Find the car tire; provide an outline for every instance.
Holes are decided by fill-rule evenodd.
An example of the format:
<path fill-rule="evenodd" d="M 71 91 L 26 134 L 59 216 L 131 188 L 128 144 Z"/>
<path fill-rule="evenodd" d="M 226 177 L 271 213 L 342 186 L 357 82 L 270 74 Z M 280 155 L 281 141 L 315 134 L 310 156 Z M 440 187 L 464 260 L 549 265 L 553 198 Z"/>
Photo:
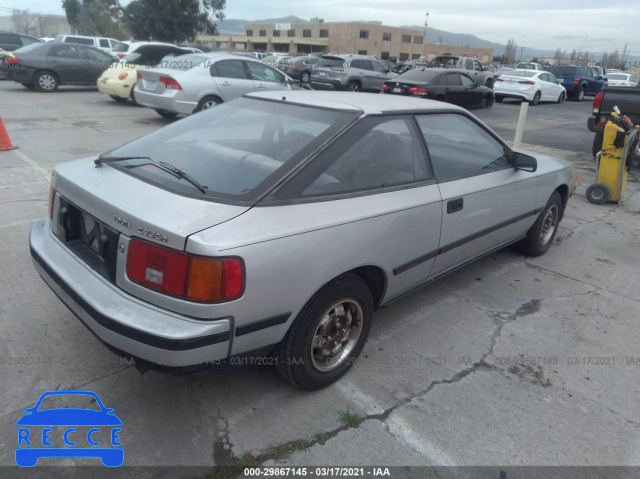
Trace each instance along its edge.
<path fill-rule="evenodd" d="M 482 103 L 482 107 L 483 109 L 487 109 L 492 107 L 494 102 L 494 95 L 490 94 L 486 94 L 488 95 L 485 95 Z"/>
<path fill-rule="evenodd" d="M 282 377 L 297 387 L 304 390 L 318 390 L 333 383 L 346 374 L 356 361 L 366 342 L 370 330 L 373 311 L 373 299 L 369 288 L 360 277 L 352 274 L 345 274 L 328 283 L 311 298 L 299 313 L 285 336 L 276 348 L 277 370 Z M 328 346 L 333 346 L 338 350 L 328 351 Z"/>
<path fill-rule="evenodd" d="M 38 91 L 47 93 L 52 92 L 57 90 L 59 85 L 59 81 L 55 73 L 48 71 L 42 71 L 37 73 L 34 77 L 34 83 L 35 87 Z"/>
<path fill-rule="evenodd" d="M 561 93 L 558 98 L 557 102 L 558 104 L 562 104 L 565 100 L 566 99 L 566 95 L 565 92 L 561 92 Z"/>
<path fill-rule="evenodd" d="M 592 146 L 592 154 L 594 158 L 596 157 L 597 153 L 601 151 L 602 147 L 603 139 L 603 134 L 601 131 L 597 131 L 595 134 Z"/>
<path fill-rule="evenodd" d="M 353 92 L 357 92 L 361 91 L 361 86 L 359 82 L 355 81 L 351 81 L 347 86 L 347 90 Z"/>
<path fill-rule="evenodd" d="M 109 95 L 113 100 L 121 102 L 125 102 L 129 99 L 125 98 L 119 97 L 115 95 Z"/>
<path fill-rule="evenodd" d="M 581 88 L 573 95 L 572 99 L 577 102 L 579 102 L 583 100 L 585 96 L 585 88 Z"/>
<path fill-rule="evenodd" d="M 499 103 L 502 103 L 504 99 L 505 98 L 501 96 L 497 96 L 497 94 L 495 97 L 495 101 Z"/>
<path fill-rule="evenodd" d="M 164 118 L 171 119 L 172 119 L 178 116 L 178 113 L 172 112 L 165 110 L 159 109 L 155 109 L 156 113 L 157 113 Z"/>
<path fill-rule="evenodd" d="M 585 194 L 586 197 L 589 202 L 600 205 L 607 202 L 611 196 L 611 191 L 609 187 L 605 184 L 601 183 L 595 183 L 587 187 Z"/>
<path fill-rule="evenodd" d="M 531 102 L 529 103 L 533 106 L 535 106 L 539 104 L 541 97 L 541 92 L 539 91 L 537 91 L 534 96 Z"/>
<path fill-rule="evenodd" d="M 35 90 L 36 87 L 35 86 L 33 83 L 21 83 L 24 87 L 30 90 Z"/>
<path fill-rule="evenodd" d="M 194 112 L 198 112 L 212 108 L 218 105 L 223 102 L 217 97 L 213 96 L 206 96 L 199 102 Z"/>
<path fill-rule="evenodd" d="M 310 75 L 309 72 L 305 71 L 301 73 L 301 82 L 304 83 L 309 83 L 310 79 Z"/>
<path fill-rule="evenodd" d="M 534 224 L 528 232 L 526 237 L 518 243 L 520 251 L 528 256 L 535 257 L 540 256 L 547 252 L 551 245 L 554 239 L 561 219 L 563 204 L 561 196 L 558 192 L 554 192 L 550 197 L 545 207 Z"/>

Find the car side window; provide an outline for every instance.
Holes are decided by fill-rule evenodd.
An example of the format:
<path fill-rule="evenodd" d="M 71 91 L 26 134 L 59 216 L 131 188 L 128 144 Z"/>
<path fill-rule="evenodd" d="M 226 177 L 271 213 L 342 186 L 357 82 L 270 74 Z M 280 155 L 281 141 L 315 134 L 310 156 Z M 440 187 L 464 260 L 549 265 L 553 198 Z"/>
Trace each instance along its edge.
<path fill-rule="evenodd" d="M 21 38 L 16 35 L 12 34 L 0 34 L 0 43 L 7 45 L 13 45 L 18 46 L 22 45 L 22 43 L 20 39 Z"/>
<path fill-rule="evenodd" d="M 461 86 L 462 84 L 460 77 L 458 73 L 447 73 L 446 78 L 446 84 L 453 86 Z"/>
<path fill-rule="evenodd" d="M 476 70 L 482 71 L 481 70 L 483 69 L 481 63 L 477 60 L 473 60 L 474 68 Z"/>
<path fill-rule="evenodd" d="M 101 47 L 110 47 L 109 40 L 107 39 L 99 39 L 100 48 Z"/>
<path fill-rule="evenodd" d="M 466 75 L 460 73 L 459 77 L 461 82 L 464 87 L 474 87 L 476 83 L 475 81 Z"/>
<path fill-rule="evenodd" d="M 374 69 L 376 72 L 385 73 L 389 70 L 385 65 L 379 62 L 373 62 L 373 65 Z"/>
<path fill-rule="evenodd" d="M 53 56 L 63 58 L 67 58 L 78 59 L 79 57 L 77 50 L 75 47 L 68 45 L 59 45 L 49 50 L 48 56 Z"/>
<path fill-rule="evenodd" d="M 445 114 L 419 115 L 417 121 L 426 143 L 436 179 L 442 181 L 468 176 L 486 173 L 511 165 L 504 146 L 485 130 L 469 118 L 458 114 L 447 113 Z"/>
<path fill-rule="evenodd" d="M 376 190 L 394 186 L 411 184 L 431 179 L 420 141 L 410 119 L 406 117 L 396 118 L 372 118 L 364 119 L 349 132 L 332 145 L 303 170 L 285 189 L 284 193 L 287 198 L 300 198 Z"/>
<path fill-rule="evenodd" d="M 211 76 L 216 77 L 238 79 L 246 80 L 249 78 L 241 60 L 223 60 L 212 65 L 210 69 Z"/>
<path fill-rule="evenodd" d="M 468 70 L 473 70 L 474 68 L 474 64 L 472 59 L 466 59 L 465 62 L 465 68 Z"/>
<path fill-rule="evenodd" d="M 103 52 L 94 50 L 86 49 L 81 49 L 80 53 L 83 59 L 101 62 L 108 62 L 110 63 L 114 61 L 110 56 Z"/>
<path fill-rule="evenodd" d="M 362 63 L 362 69 L 370 71 L 374 71 L 373 62 L 370 60 L 363 60 Z"/>
<path fill-rule="evenodd" d="M 253 80 L 260 81 L 272 82 L 277 83 L 283 83 L 284 77 L 277 71 L 267 66 L 260 63 L 254 62 L 247 62 L 249 71 Z"/>
<path fill-rule="evenodd" d="M 37 39 L 32 38 L 25 36 L 21 36 L 20 39 L 23 46 L 25 46 L 36 43 L 39 43 Z"/>

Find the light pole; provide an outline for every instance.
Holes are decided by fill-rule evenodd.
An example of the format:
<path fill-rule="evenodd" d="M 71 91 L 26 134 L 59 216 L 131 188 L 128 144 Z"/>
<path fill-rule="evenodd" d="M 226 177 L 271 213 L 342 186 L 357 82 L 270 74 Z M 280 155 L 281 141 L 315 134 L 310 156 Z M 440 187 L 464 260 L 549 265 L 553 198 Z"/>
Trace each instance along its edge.
<path fill-rule="evenodd" d="M 423 43 L 426 44 L 427 32 L 428 20 L 429 12 L 426 13 L 426 18 L 424 24 L 425 28 L 425 32 L 424 39 Z"/>

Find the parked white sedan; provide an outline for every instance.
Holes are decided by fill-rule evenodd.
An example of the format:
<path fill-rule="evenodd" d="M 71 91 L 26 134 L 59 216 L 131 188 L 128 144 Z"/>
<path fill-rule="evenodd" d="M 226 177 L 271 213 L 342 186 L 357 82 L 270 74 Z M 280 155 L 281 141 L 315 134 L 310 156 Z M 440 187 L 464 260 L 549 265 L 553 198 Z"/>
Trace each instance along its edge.
<path fill-rule="evenodd" d="M 494 86 L 495 100 L 500 103 L 506 98 L 512 98 L 529 102 L 530 104 L 535 105 L 542 101 L 562 103 L 566 97 L 566 92 L 564 87 L 558 83 L 557 79 L 551 72 L 534 70 L 516 69 L 502 75 L 496 79 Z"/>
<path fill-rule="evenodd" d="M 609 86 L 626 86 L 633 87 L 637 85 L 639 80 L 639 76 L 632 73 L 618 72 L 608 73 L 606 77 Z"/>

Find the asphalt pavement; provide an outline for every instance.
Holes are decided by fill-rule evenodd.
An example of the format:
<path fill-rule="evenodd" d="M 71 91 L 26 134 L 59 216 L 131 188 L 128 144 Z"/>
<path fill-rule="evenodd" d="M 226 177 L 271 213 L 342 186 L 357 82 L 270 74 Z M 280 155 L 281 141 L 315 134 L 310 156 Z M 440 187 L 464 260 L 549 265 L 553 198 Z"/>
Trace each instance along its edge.
<path fill-rule="evenodd" d="M 212 467 L 225 465 L 294 468 L 310 476 L 362 475 L 372 477 L 389 466 L 389 477 L 638 477 L 640 469 L 612 469 L 640 465 L 640 295 L 638 267 L 640 262 L 640 174 L 631 173 L 624 205 L 591 205 L 584 197 L 585 188 L 595 180 L 595 165 L 590 153 L 592 135 L 585 130 L 591 102 L 541 105 L 531 108 L 522 148 L 570 160 L 579 170 L 579 184 L 550 252 L 540 258 L 526 258 L 508 248 L 450 275 L 375 314 L 369 340 L 358 363 L 340 382 L 313 394 L 292 389 L 270 366 L 240 364 L 217 368 L 199 377 L 176 376 L 130 364 L 109 351 L 64 307 L 33 270 L 27 239 L 33 222 L 47 214 L 50 172 L 60 162 L 98 154 L 171 123 L 150 110 L 116 102 L 92 89 L 64 88 L 53 94 L 41 94 L 7 81 L 0 83 L 0 116 L 16 149 L 0 153 L 0 477 L 86 477 L 87 470 L 76 466 L 91 464 L 93 477 L 221 477 Z M 45 390 L 93 390 L 123 420 L 124 467 L 118 470 L 102 468 L 97 459 L 42 459 L 33 470 L 15 468 L 16 422 Z M 513 141 L 519 106 L 506 102 L 476 113 L 508 141 Z M 350 472 L 328 470 L 340 466 L 355 467 Z"/>

